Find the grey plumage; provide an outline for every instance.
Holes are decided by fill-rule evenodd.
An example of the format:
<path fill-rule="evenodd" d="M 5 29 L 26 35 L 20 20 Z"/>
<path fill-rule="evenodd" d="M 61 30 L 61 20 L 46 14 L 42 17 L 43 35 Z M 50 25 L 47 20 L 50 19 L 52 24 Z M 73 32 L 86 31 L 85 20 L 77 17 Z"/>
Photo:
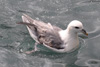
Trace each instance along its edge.
<path fill-rule="evenodd" d="M 45 23 L 40 21 L 34 20 L 28 16 L 24 14 L 23 16 L 26 20 L 27 18 L 27 21 L 20 22 L 19 24 L 22 24 L 27 25 L 27 26 L 37 38 L 38 42 L 41 44 L 43 44 L 49 46 L 53 48 L 59 49 L 63 49 L 65 47 L 62 47 L 63 42 L 60 37 L 58 32 L 63 29 L 60 28 L 55 26 L 54 26 L 49 23 Z M 28 24 L 28 22 L 29 22 L 29 23 Z M 34 38 L 33 37 L 33 39 L 34 39 Z"/>

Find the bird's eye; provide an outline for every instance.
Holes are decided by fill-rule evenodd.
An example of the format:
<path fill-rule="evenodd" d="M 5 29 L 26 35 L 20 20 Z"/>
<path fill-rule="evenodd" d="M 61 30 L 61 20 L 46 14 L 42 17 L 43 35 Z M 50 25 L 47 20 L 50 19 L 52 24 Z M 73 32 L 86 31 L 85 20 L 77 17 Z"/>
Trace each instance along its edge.
<path fill-rule="evenodd" d="M 74 27 L 77 29 L 79 29 L 79 27 Z"/>

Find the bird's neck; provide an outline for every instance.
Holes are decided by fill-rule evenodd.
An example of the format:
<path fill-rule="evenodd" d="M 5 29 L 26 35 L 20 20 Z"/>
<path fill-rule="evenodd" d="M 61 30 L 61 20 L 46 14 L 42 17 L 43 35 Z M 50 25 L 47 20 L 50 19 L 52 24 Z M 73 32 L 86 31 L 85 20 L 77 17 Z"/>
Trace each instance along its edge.
<path fill-rule="evenodd" d="M 64 31 L 60 31 L 60 34 L 61 38 L 64 42 L 65 47 L 65 51 L 69 51 L 75 48 L 79 45 L 79 41 L 78 36 L 76 32 L 74 32 L 67 30 L 62 30 Z"/>
<path fill-rule="evenodd" d="M 67 30 L 63 30 L 59 32 L 60 36 L 63 41 L 65 40 L 66 41 L 70 39 L 77 39 L 78 37 L 77 33 L 66 29 Z"/>

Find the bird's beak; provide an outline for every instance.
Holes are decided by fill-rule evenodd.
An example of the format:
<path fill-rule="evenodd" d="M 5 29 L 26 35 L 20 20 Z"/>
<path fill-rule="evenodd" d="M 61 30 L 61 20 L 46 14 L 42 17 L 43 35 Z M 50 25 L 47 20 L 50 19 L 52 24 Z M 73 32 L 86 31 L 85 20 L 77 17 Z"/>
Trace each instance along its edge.
<path fill-rule="evenodd" d="M 88 36 L 88 32 L 87 34 L 86 30 L 82 29 L 82 33 Z"/>

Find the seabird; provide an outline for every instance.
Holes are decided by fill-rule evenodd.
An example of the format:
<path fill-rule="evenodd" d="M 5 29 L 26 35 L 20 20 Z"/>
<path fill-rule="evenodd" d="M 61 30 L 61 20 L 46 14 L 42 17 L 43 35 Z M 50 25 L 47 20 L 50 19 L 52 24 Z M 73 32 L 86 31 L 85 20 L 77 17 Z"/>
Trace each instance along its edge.
<path fill-rule="evenodd" d="M 66 52 L 70 52 L 74 50 L 79 47 L 79 42 L 78 33 L 81 32 L 86 35 L 88 36 L 88 33 L 84 30 L 83 25 L 80 21 L 76 20 L 71 21 L 68 25 L 68 27 L 64 30 L 56 26 L 52 25 L 49 23 L 44 23 L 44 22 L 32 19 L 32 18 L 25 14 L 23 14 L 22 19 L 23 21 L 18 23 L 18 24 L 22 24 L 26 25 L 30 35 L 36 42 L 35 41 L 35 46 L 34 50 L 25 52 L 28 54 L 29 54 L 33 52 L 37 51 L 37 46 L 38 44 L 42 44 L 48 48 L 56 52 L 62 53 Z"/>

